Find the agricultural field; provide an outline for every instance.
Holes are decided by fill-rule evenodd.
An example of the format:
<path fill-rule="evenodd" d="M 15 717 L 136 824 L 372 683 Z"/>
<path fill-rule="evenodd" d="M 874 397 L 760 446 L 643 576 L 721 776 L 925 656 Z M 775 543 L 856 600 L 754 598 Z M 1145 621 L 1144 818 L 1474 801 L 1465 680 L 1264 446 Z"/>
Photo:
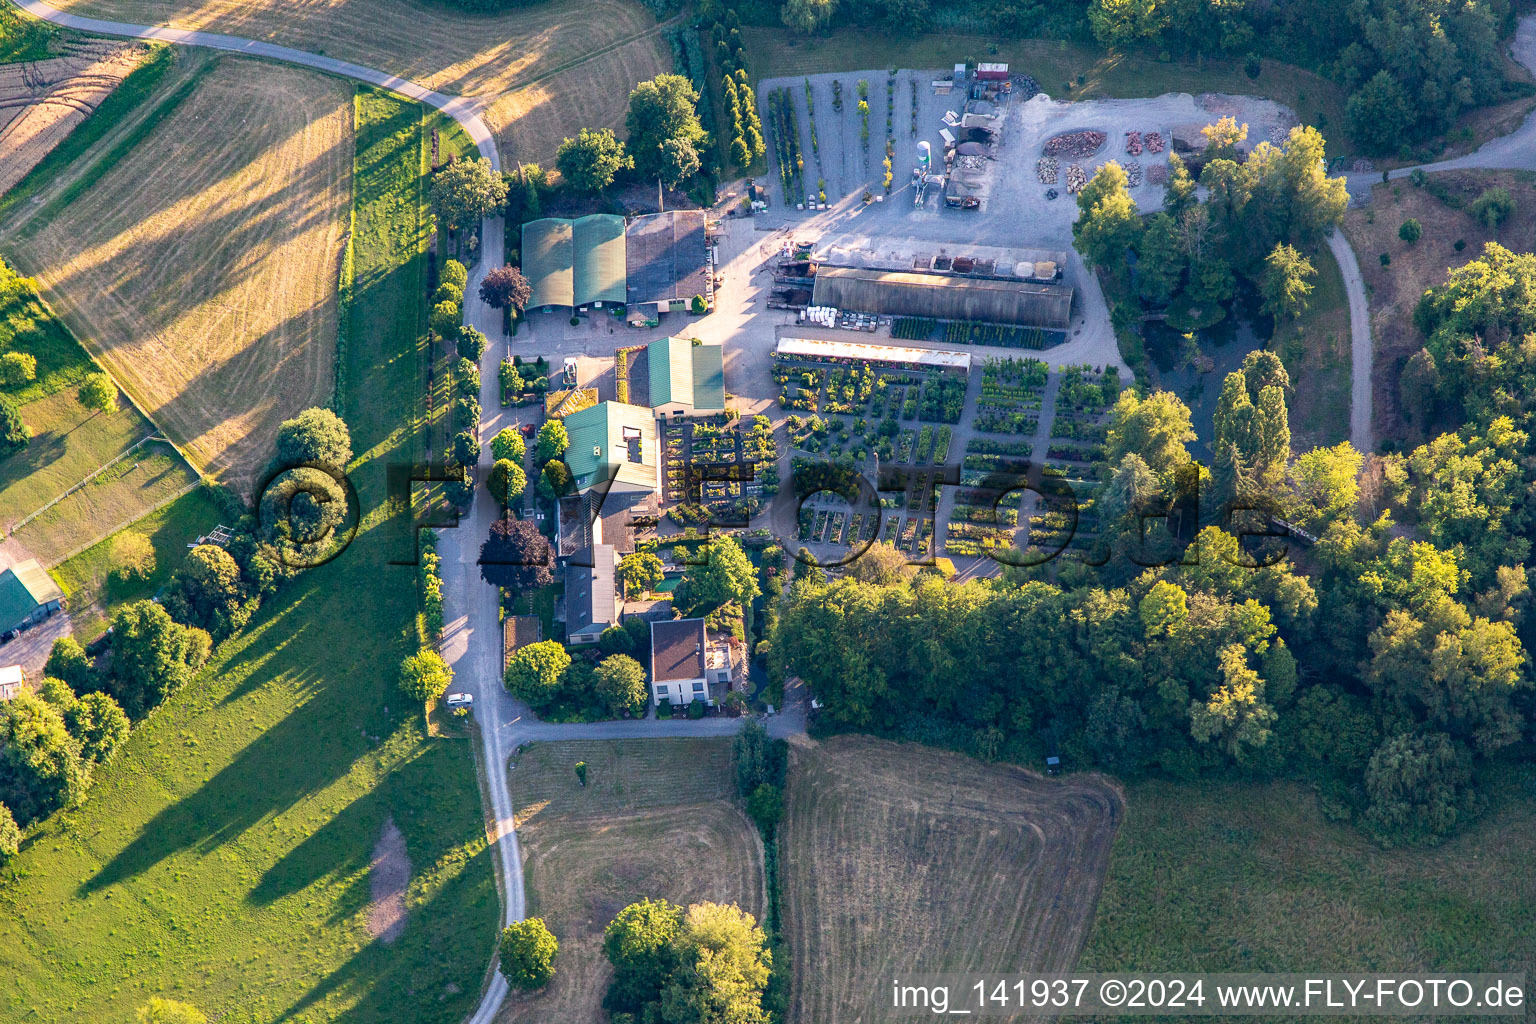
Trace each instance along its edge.
<path fill-rule="evenodd" d="M 66 43 L 67 54 L 28 63 L 0 64 L 0 194 L 10 189 L 47 156 L 57 145 L 99 107 L 124 80 L 150 56 L 150 49 L 142 44 L 100 40 Z"/>
<path fill-rule="evenodd" d="M 485 105 L 483 112 L 506 156 L 550 164 L 559 141 L 582 127 L 618 127 L 622 122 L 628 92 L 638 83 L 672 68 L 668 48 L 646 8 L 628 0 L 563 0 L 493 13 L 463 12 L 450 4 L 407 0 L 352 0 L 299 4 L 278 0 L 61 0 L 55 5 L 76 15 L 216 31 L 273 42 L 389 71 L 448 94 L 478 97 Z"/>
<path fill-rule="evenodd" d="M 146 414 L 179 443 L 202 470 L 237 488 L 247 488 L 268 456 L 278 422 L 309 406 L 327 404 L 335 382 L 336 293 L 350 184 L 350 86 L 317 73 L 224 57 L 167 79 L 153 129 L 105 170 L 78 160 L 59 178 L 58 189 L 41 191 L 42 214 L 29 205 L 0 226 L 0 239 L 20 267 L 32 274 L 65 323 L 89 344 Z M 72 172 L 100 176 L 87 189 L 71 189 L 66 182 Z"/>
<path fill-rule="evenodd" d="M 228 519 L 210 493 L 202 488 L 196 488 L 131 523 L 127 529 L 147 537 L 155 550 L 156 569 L 143 583 L 127 587 L 110 582 L 112 540 L 123 531 L 118 531 L 53 567 L 52 574 L 68 598 L 74 636 L 84 644 L 104 632 L 113 613 L 121 606 L 151 596 L 166 584 L 186 554 L 186 546 Z"/>
<path fill-rule="evenodd" d="M 602 931 L 621 908 L 642 898 L 664 898 L 680 905 L 703 900 L 737 904 L 761 920 L 764 907 L 764 856 L 756 829 L 735 803 L 729 739 L 651 739 L 635 741 L 568 741 L 534 744 L 515 757 L 509 780 L 523 854 L 530 915 L 543 917 L 561 944 L 555 978 L 542 994 L 511 998 L 498 1018 L 501 1023 L 602 1020 L 601 1001 L 612 971 L 601 951 Z M 587 763 L 587 786 L 580 786 L 573 767 L 579 760 Z"/>
<path fill-rule="evenodd" d="M 341 406 L 359 456 L 351 470 L 366 515 L 355 542 L 341 557 L 292 581 L 176 695 L 130 738 L 82 805 L 41 825 L 0 880 L 0 1018 L 47 1021 L 128 1020 L 151 993 L 193 1002 L 213 1020 L 393 1022 L 407 1004 L 416 1022 L 460 1022 L 477 1001 L 499 907 L 467 743 L 427 738 L 419 711 L 405 707 L 390 671 L 410 649 L 416 608 L 409 567 L 389 567 L 388 517 L 405 511 L 386 502 L 386 463 L 403 458 L 419 436 L 427 211 L 421 183 L 428 154 L 421 107 L 367 91 L 357 97 L 355 262 L 359 296 L 350 316 L 347 371 Z M 409 869 L 404 926 L 390 944 L 373 938 L 369 864 L 391 821 L 400 832 Z"/>
<path fill-rule="evenodd" d="M 855 736 L 841 736 L 793 748 L 781 841 L 786 934 L 795 952 L 792 1017 L 804 1021 L 885 1019 L 878 1009 L 895 974 L 970 970 L 1041 972 L 1071 969 L 1091 925 L 1121 809 L 1121 796 L 1108 781 L 1089 774 L 1048 781 L 1015 767 L 987 764 L 944 750 Z"/>
<path fill-rule="evenodd" d="M 1202 779 L 1199 783 L 1141 782 L 1127 787 L 1125 819 L 1115 842 L 1099 910 L 1078 967 L 1086 971 L 1306 971 L 1323 964 L 1340 971 L 1536 971 L 1536 923 L 1529 911 L 1536 898 L 1536 878 L 1530 871 L 1536 816 L 1529 797 L 1536 779 L 1528 765 L 1507 770 L 1487 787 L 1494 807 L 1440 846 L 1386 850 L 1364 839 L 1355 827 L 1323 818 L 1316 795 L 1306 786 Z"/>
<path fill-rule="evenodd" d="M 1399 405 L 1398 382 L 1403 364 L 1424 343 L 1411 318 L 1419 298 L 1427 288 L 1444 283 L 1447 271 L 1480 257 L 1486 243 L 1494 240 L 1517 252 L 1529 250 L 1536 233 L 1536 176 L 1528 172 L 1468 170 L 1426 174 L 1422 188 L 1408 179 L 1373 186 L 1371 204 L 1348 210 L 1342 229 L 1356 253 L 1367 288 L 1375 349 L 1373 401 L 1374 431 L 1380 437 L 1422 437 L 1423 424 L 1407 422 Z M 1477 221 L 1467 209 L 1486 188 L 1507 188 L 1515 204 L 1513 215 L 1494 230 Z M 1423 236 L 1412 246 L 1399 237 L 1400 226 L 1409 218 L 1420 221 Z M 1381 264 L 1381 253 L 1390 257 L 1390 265 Z"/>

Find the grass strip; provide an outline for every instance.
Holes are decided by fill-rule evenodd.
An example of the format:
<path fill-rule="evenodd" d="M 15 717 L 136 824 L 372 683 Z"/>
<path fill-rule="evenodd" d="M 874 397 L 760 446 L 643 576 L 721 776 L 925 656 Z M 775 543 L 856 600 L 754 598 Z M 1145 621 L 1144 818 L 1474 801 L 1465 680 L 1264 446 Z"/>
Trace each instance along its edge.
<path fill-rule="evenodd" d="M 82 121 L 19 182 L 0 199 L 0 215 L 29 198 L 81 155 L 145 101 L 157 86 L 174 60 L 172 47 L 160 44 L 154 46 L 148 60 L 133 70 L 95 110 Z"/>

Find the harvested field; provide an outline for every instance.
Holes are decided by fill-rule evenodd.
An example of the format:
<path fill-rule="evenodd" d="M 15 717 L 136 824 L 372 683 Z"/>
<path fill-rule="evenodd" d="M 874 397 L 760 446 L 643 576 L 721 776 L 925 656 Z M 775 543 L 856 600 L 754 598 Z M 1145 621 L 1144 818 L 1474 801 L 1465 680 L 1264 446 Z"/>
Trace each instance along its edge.
<path fill-rule="evenodd" d="M 158 425 L 184 446 L 204 471 L 243 489 L 268 457 L 277 424 L 303 408 L 328 402 L 334 385 L 337 280 L 349 202 L 352 147 L 351 87 L 312 72 L 223 57 L 145 140 L 57 215 L 7 239 L 18 265 L 35 277 L 53 306 Z"/>
<path fill-rule="evenodd" d="M 1398 383 L 1403 365 L 1424 343 L 1411 319 L 1415 306 L 1426 288 L 1443 284 L 1448 270 L 1479 258 L 1487 241 L 1496 241 L 1517 252 L 1529 250 L 1536 233 L 1536 175 L 1519 171 L 1458 170 L 1429 174 L 1422 189 L 1405 180 L 1373 186 L 1370 204 L 1348 210 L 1342 228 L 1355 251 L 1367 289 L 1375 351 L 1373 366 L 1373 414 L 1376 437 L 1422 439 L 1423 423 L 1407 423 L 1399 403 Z M 1490 231 L 1465 210 L 1485 188 L 1506 187 L 1515 201 L 1515 212 L 1503 225 Z M 1422 238 L 1412 246 L 1398 237 L 1399 227 L 1410 217 L 1422 223 Z M 1386 252 L 1391 264 L 1383 266 L 1379 256 Z M 1465 243 L 1459 252 L 1454 246 L 1459 240 Z"/>
<path fill-rule="evenodd" d="M 1046 780 L 1013 766 L 989 765 L 952 752 L 864 737 L 844 736 L 794 748 L 781 839 L 786 933 L 795 957 L 791 1020 L 869 1022 L 893 1019 L 883 1008 L 890 977 L 905 973 L 964 971 L 1007 973 L 1060 971 L 1072 968 L 1091 926 L 1122 806 L 1120 793 L 1100 776 Z"/>
<path fill-rule="evenodd" d="M 486 105 L 484 113 L 506 157 L 550 163 L 561 138 L 580 127 L 611 127 L 621 123 L 628 93 L 636 83 L 672 68 L 667 46 L 655 30 L 655 20 L 641 5 L 623 0 L 587 0 L 518 7 L 498 13 L 468 13 L 446 3 L 382 0 L 60 0 L 55 5 L 77 15 L 218 31 L 313 51 L 390 71 L 444 92 L 479 97 Z"/>
<path fill-rule="evenodd" d="M 68 55 L 29 63 L 0 65 L 0 194 L 14 186 L 105 99 L 151 52 L 144 44 L 92 40 L 67 44 Z"/>
<path fill-rule="evenodd" d="M 535 996 L 510 998 L 497 1019 L 500 1023 L 604 1020 L 600 1007 L 611 971 L 601 951 L 602 931 L 621 908 L 642 898 L 664 898 L 681 905 L 700 901 L 735 902 L 761 920 L 764 904 L 762 848 L 755 829 L 734 802 L 728 739 L 672 739 L 625 741 L 574 741 L 532 745 L 516 757 L 510 780 L 523 854 L 530 915 L 543 917 L 560 942 L 555 978 L 546 990 Z M 573 770 L 577 761 L 588 763 L 588 785 L 581 788 Z"/>

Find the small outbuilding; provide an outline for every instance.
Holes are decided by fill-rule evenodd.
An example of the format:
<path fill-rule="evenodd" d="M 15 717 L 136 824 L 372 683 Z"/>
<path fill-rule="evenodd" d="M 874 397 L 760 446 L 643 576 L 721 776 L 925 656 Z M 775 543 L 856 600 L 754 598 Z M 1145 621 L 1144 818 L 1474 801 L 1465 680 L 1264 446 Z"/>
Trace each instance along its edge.
<path fill-rule="evenodd" d="M 17 563 L 0 574 L 0 632 L 25 628 L 47 619 L 62 608 L 64 597 L 63 592 L 34 558 Z"/>

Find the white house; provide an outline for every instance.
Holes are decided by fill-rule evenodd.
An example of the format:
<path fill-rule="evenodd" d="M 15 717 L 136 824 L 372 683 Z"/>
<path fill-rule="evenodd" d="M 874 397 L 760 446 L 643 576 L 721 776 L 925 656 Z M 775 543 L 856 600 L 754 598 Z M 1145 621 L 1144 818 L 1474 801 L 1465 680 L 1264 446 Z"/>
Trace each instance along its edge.
<path fill-rule="evenodd" d="M 696 699 L 713 705 L 709 690 L 711 685 L 731 683 L 731 666 L 727 644 L 719 641 L 710 642 L 703 618 L 652 622 L 651 630 L 651 676 L 652 702 L 657 705 L 666 702 L 677 705 L 686 705 Z"/>

